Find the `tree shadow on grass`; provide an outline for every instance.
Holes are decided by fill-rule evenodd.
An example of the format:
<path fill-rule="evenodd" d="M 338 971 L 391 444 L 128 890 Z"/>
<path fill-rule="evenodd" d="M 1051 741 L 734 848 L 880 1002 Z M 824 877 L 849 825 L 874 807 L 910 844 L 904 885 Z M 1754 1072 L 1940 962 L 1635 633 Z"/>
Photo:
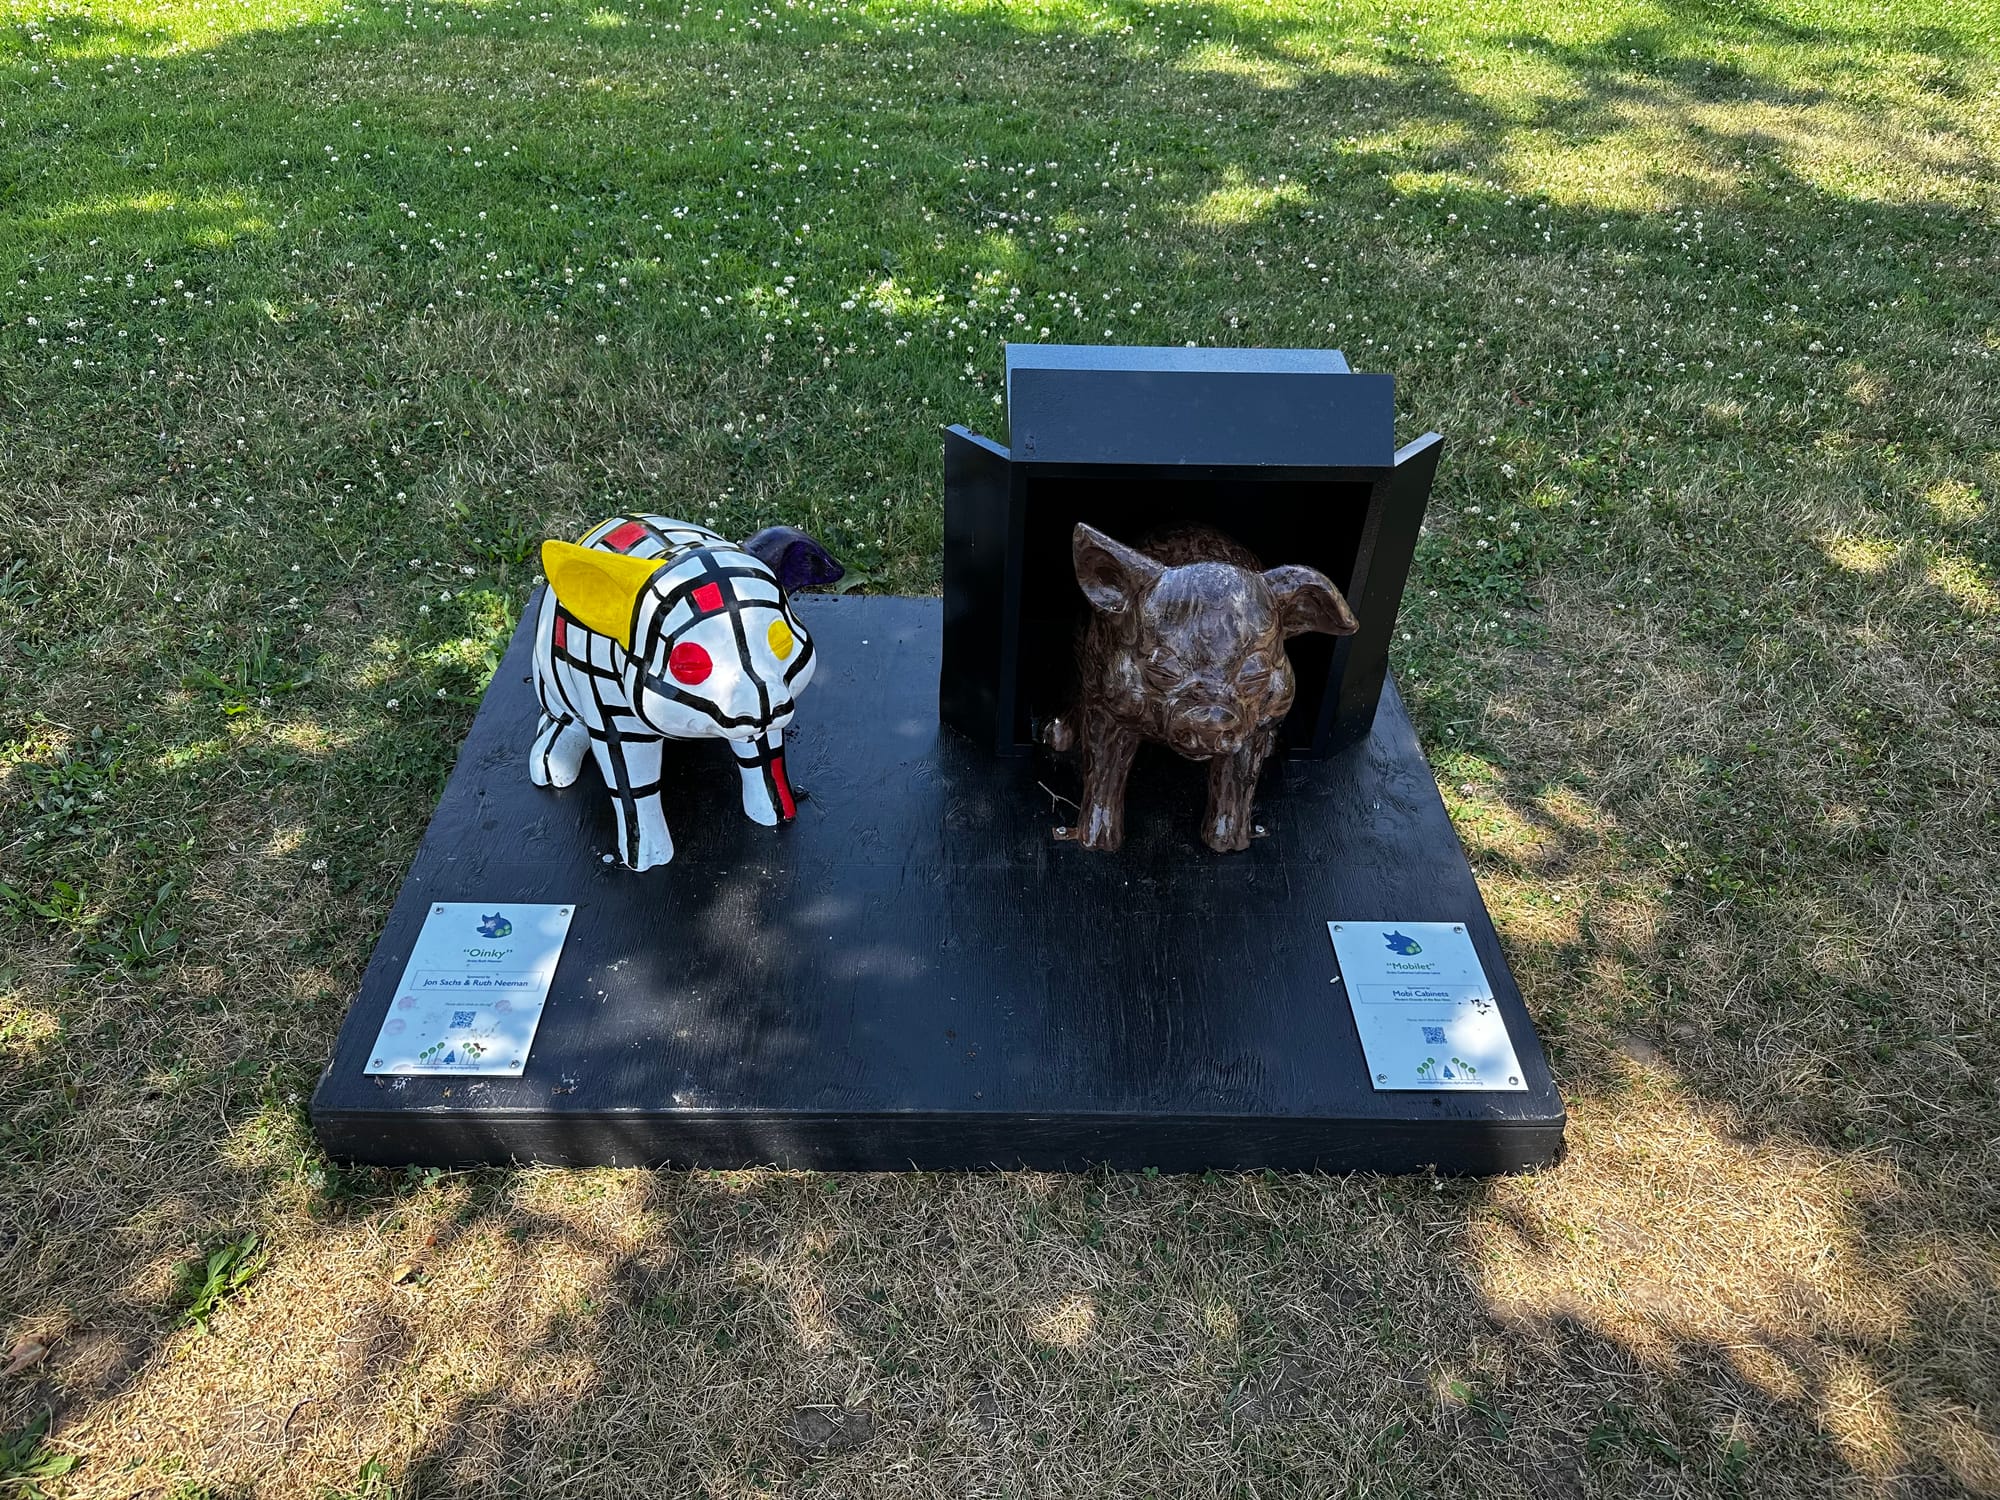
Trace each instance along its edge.
<path fill-rule="evenodd" d="M 143 734 L 114 816 L 46 823 L 35 893 L 76 870 L 125 923 L 174 874 L 184 959 L 153 981 L 113 964 L 66 976 L 73 936 L 12 913 L 46 1029 L 15 1048 L 8 1263 L 26 1316 L 64 1329 L 46 1385 L 9 1391 L 9 1416 L 51 1399 L 102 1475 L 143 1454 L 266 1493 L 349 1479 L 372 1454 L 417 1492 L 544 1491 L 583 1472 L 708 1488 L 1075 1487 L 1337 1491 L 1939 1492 L 1993 1483 L 1990 1102 L 1969 1080 L 1991 1024 L 1962 982 L 1986 909 L 1911 872 L 1972 727 L 1925 728 L 1922 693 L 1893 694 L 1922 618 L 1978 615 L 1926 560 L 1987 544 L 1922 512 L 1933 464 L 1884 450 L 1906 433 L 1972 433 L 1980 411 L 1937 403 L 1933 374 L 1865 403 L 1847 394 L 1878 356 L 1772 368 L 1758 398 L 1683 385 L 1669 364 L 1747 348 L 1749 328 L 1694 317 L 1671 354 L 1634 355 L 1612 397 L 1572 381 L 1579 335 L 1539 305 L 1601 288 L 1620 264 L 1655 299 L 1687 300 L 1690 258 L 1796 335 L 1956 346 L 1981 298 L 1963 243 L 1986 222 L 1944 179 L 1989 171 L 1948 105 L 1986 60 L 1930 29 L 1818 29 L 1734 8 L 1721 68 L 1703 9 L 1572 46 L 1521 35 L 1554 84 L 1480 95 L 1446 57 L 1357 30 L 1330 56 L 1318 29 L 1189 6 L 1161 38 L 983 13 L 933 38 L 859 14 L 766 38 L 608 27 L 549 51 L 541 13 L 501 13 L 471 39 L 384 10 L 152 58 L 132 95 L 73 88 L 10 136 L 23 296 L 108 294 L 52 354 L 9 306 L 0 348 L 23 421 L 0 482 L 72 522 L 142 487 L 163 497 L 128 549 L 171 549 L 176 579 L 152 590 L 9 511 L 34 608 L 9 618 L 9 705 L 51 659 L 74 668 L 73 719 L 129 685 L 98 666 L 93 633 L 155 611 L 185 573 L 224 581 L 213 640 L 170 613 L 149 659 L 169 678 L 283 607 L 300 535 L 335 551 L 353 597 L 437 534 L 519 589 L 533 526 L 498 560 L 476 549 L 519 521 L 497 489 L 579 511 L 613 487 L 737 493 L 734 526 L 800 475 L 831 494 L 893 472 L 933 498 L 936 421 L 987 399 L 958 375 L 1016 327 L 1001 295 L 973 310 L 967 269 L 1004 272 L 1033 300 L 1077 291 L 1054 239 L 1082 225 L 1109 243 L 1079 284 L 1175 307 L 1137 335 L 1319 342 L 1329 313 L 1352 354 L 1403 373 L 1405 410 L 1453 436 L 1500 436 L 1498 453 L 1456 442 L 1413 602 L 1427 744 L 1440 763 L 1490 759 L 1482 794 L 1528 830 L 1497 839 L 1488 891 L 1576 1112 L 1570 1163 L 1533 1181 L 1496 1183 L 620 1176 L 602 1191 L 641 1200 L 589 1230 L 592 1175 L 482 1174 L 369 1194 L 327 1226 L 302 1217 L 319 1163 L 289 1095 L 306 1091 L 464 717 L 381 719 L 375 679 L 331 677 L 238 741 L 184 710 Z M 169 1271 L 212 1235 L 279 1222 L 279 1262 L 190 1354 L 162 1308 Z M 1927 179 L 1906 202 L 1873 201 L 1792 160 L 1769 115 L 1731 129 L 1721 104 L 1831 120 Z M 1629 203 L 1554 192 L 1523 157 L 1523 131 L 1628 157 L 1635 108 L 1677 149 L 1634 165 Z M 1657 384 L 1716 442 L 1716 461 L 1659 497 L 1631 416 Z M 188 311 L 158 392 L 113 350 L 128 267 Z M 1935 79 L 1887 116 L 1840 95 L 1878 43 Z M 1451 636 L 1452 622 L 1538 606 L 1555 644 L 1498 653 Z M 832 125 L 805 175 L 761 146 L 784 93 Z M 1835 531 L 1915 549 L 1891 597 L 1827 556 Z M 433 647 L 383 586 L 319 662 L 379 638 Z M 1498 493 L 1548 537 L 1474 553 L 1483 526 L 1447 511 Z M 1907 969 L 1839 945 L 1932 899 Z M 1678 607 L 1607 629 L 1625 581 L 1677 569 Z M 1867 774 L 1853 800 L 1895 803 L 1889 824 L 1812 822 L 1818 796 Z M 1792 830 L 1792 851 L 1764 865 L 1733 804 L 1761 779 L 1784 788 L 1746 827 Z M 1807 506 L 1772 505 L 1811 444 L 1841 439 L 1835 467 Z M 105 149 L 136 109 L 173 117 L 173 153 Z M 642 139 L 584 108 L 599 74 L 660 126 Z M 1563 879 L 1611 890 L 1572 930 L 1534 900 Z M 648 283 L 666 233 L 702 236 L 704 272 Z M 716 418 L 796 399 L 790 431 L 753 442 Z M 844 1451 L 797 1407 L 868 1411 L 870 1439 Z M 1819 694 L 1760 697 L 1800 661 L 1841 664 Z M 1553 516 L 1502 483 L 1501 459 L 1553 476 Z M 200 103 L 217 80 L 251 79 L 248 122 Z M 1059 117 L 1066 189 L 1026 185 Z M 769 254 L 810 268 L 785 325 Z M 322 527 L 319 491 L 349 482 L 370 502 Z M 1579 732 L 1567 746 L 1520 725 L 1560 703 Z M 826 374 L 813 323 L 869 353 Z M 328 882 L 286 863 L 301 840 L 335 850 Z M 94 31 L 75 46 L 146 54 L 156 38 Z M 1835 713 L 1870 697 L 1897 708 L 1891 728 Z M 806 393 L 838 379 L 874 420 Z M 1732 589 L 1695 549 L 1726 537 Z M 1449 327 L 1488 352 L 1419 349 Z M 1280 248 L 1326 267 L 1263 274 Z M 1692 235 L 1693 208 L 1745 227 Z M 1280 156 L 1297 194 L 1264 198 Z"/>

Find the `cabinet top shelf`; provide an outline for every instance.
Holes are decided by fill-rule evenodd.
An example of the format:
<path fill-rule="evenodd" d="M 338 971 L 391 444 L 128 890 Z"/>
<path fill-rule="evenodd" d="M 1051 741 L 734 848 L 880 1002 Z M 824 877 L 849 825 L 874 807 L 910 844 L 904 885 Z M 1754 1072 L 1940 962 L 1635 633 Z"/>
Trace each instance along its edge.
<path fill-rule="evenodd" d="M 1332 468 L 1390 470 L 1394 465 L 1393 377 L 1353 373 L 1339 350 L 1208 349 L 1009 344 L 1005 355 L 1010 456 L 1015 463 L 1224 467 L 1250 470 Z"/>

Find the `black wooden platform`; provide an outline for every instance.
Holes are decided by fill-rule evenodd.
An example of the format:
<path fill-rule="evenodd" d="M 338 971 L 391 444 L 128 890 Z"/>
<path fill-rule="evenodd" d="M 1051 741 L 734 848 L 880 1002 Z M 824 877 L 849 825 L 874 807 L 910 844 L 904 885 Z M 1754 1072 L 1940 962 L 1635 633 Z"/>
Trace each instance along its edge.
<path fill-rule="evenodd" d="M 1548 1068 L 1399 698 L 1389 688 L 1369 739 L 1329 761 L 1273 761 L 1258 809 L 1269 834 L 1244 854 L 1216 857 L 1197 842 L 1203 769 L 1148 750 L 1133 773 L 1125 850 L 1108 857 L 1050 837 L 1064 812 L 1037 783 L 1074 797 L 1074 774 L 1030 759 L 1003 760 L 938 726 L 940 606 L 936 599 L 798 599 L 822 658 L 787 751 L 803 799 L 797 823 L 774 831 L 741 816 L 734 764 L 720 744 L 674 746 L 668 769 L 687 783 L 666 805 L 677 852 L 672 865 L 640 876 L 607 864 L 613 814 L 593 769 L 566 793 L 532 788 L 523 765 L 535 721 L 524 623 L 490 689 L 354 1002 L 311 1107 L 318 1136 L 335 1157 L 383 1164 L 517 1162 L 874 1169 L 1081 1166 L 1500 1172 L 1553 1160 L 1565 1119 Z M 574 902 L 577 915 L 524 1077 L 369 1078 L 360 1072 L 430 902 Z M 1524 1094 L 1373 1092 L 1324 924 L 1340 919 L 1467 922 L 1496 990 L 1530 1088 Z"/>

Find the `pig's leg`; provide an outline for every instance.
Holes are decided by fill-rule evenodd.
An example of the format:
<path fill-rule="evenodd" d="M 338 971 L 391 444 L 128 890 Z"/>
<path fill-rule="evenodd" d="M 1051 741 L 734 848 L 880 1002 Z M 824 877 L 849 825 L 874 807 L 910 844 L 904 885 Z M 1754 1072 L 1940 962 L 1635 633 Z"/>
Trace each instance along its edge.
<path fill-rule="evenodd" d="M 673 857 L 673 844 L 664 817 L 660 793 L 662 746 L 659 739 L 625 737 L 608 728 L 605 738 L 590 741 L 607 788 L 611 791 L 618 823 L 618 852 L 620 861 L 637 872 L 668 863 Z"/>
<path fill-rule="evenodd" d="M 1075 837 L 1088 849 L 1114 852 L 1121 847 L 1124 833 L 1123 820 L 1127 776 L 1141 740 L 1137 734 L 1104 716 L 1085 713 L 1083 725 L 1084 789 Z"/>
<path fill-rule="evenodd" d="M 544 787 L 569 787 L 577 779 L 590 744 L 589 734 L 575 719 L 553 717 L 544 713 L 529 755 L 529 776 L 532 784 Z"/>
<path fill-rule="evenodd" d="M 772 730 L 753 740 L 731 740 L 730 747 L 739 769 L 743 810 L 751 820 L 765 826 L 775 826 L 793 820 L 796 813 L 795 798 L 787 777 L 781 730 Z"/>
<path fill-rule="evenodd" d="M 1243 749 L 1230 756 L 1215 756 L 1209 763 L 1209 794 L 1203 834 L 1204 843 L 1217 852 L 1234 852 L 1248 849 L 1252 834 L 1252 805 L 1260 773 L 1275 744 L 1276 725 L 1257 730 Z"/>

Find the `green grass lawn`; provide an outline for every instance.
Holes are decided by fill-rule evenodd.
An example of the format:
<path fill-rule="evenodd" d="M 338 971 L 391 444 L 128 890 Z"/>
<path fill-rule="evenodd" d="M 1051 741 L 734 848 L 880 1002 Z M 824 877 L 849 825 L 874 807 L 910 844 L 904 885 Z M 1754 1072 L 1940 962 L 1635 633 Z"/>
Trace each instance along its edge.
<path fill-rule="evenodd" d="M 2000 6 L 1993 2 L 1222 3 L 338 4 L 4 0 L 0 53 L 0 1360 L 0 1494 L 169 1495 L 1894 1495 L 2000 1492 L 2000 185 Z M 1402 683 L 1574 1113 L 1566 1163 L 1514 1181 L 350 1172 L 317 1154 L 304 1104 L 477 700 L 533 584 L 536 543 L 637 505 L 744 532 L 780 519 L 809 527 L 873 590 L 935 588 L 944 423 L 996 430 L 1006 340 L 1333 346 L 1397 378 L 1401 433 L 1449 439 L 1398 642 Z"/>

